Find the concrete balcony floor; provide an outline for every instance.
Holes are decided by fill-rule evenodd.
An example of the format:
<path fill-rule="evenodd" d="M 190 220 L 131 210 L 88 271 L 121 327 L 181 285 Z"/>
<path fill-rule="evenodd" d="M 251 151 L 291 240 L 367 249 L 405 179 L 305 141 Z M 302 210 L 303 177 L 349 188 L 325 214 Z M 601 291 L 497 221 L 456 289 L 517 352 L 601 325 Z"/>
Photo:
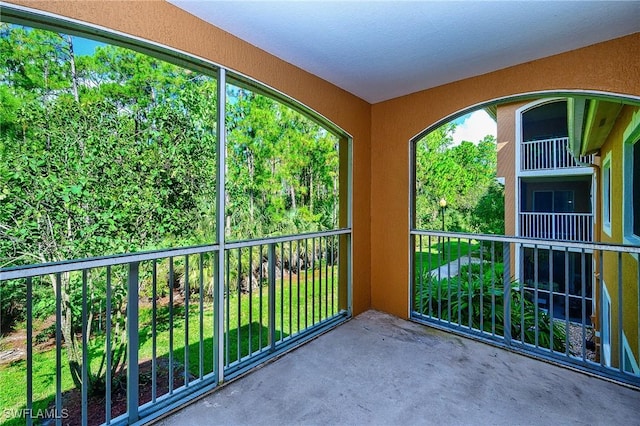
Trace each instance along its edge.
<path fill-rule="evenodd" d="M 160 425 L 248 424 L 253 425 L 348 424 L 406 425 L 411 424 L 460 425 L 571 424 L 640 425 L 640 392 L 574 371 L 542 362 L 469 339 L 463 338 L 375 311 L 368 311 L 316 339 L 232 382 L 161 420 Z"/>

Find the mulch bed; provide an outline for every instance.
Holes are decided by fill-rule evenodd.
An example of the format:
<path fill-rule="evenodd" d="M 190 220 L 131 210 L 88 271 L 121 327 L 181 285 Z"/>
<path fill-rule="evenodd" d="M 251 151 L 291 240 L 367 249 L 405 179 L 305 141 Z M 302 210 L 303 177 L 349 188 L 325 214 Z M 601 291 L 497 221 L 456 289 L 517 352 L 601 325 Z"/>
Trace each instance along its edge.
<path fill-rule="evenodd" d="M 63 393 L 63 406 L 66 416 L 62 421 L 63 425 L 73 426 L 82 424 L 82 395 L 80 389 L 73 389 Z M 139 405 L 143 404 L 152 400 L 152 368 L 151 359 L 140 364 L 139 369 Z M 122 380 L 112 387 L 111 404 L 111 419 L 126 413 L 127 408 L 125 371 L 121 374 Z M 105 423 L 105 395 L 88 396 L 88 425 L 99 425 Z M 157 358 L 156 379 L 156 398 L 169 392 L 169 365 L 168 358 Z M 173 385 L 174 390 L 178 388 L 184 384 L 184 367 L 174 360 Z M 56 407 L 54 401 L 50 408 Z"/>
<path fill-rule="evenodd" d="M 585 351 L 586 360 L 596 362 L 595 344 L 592 346 L 586 343 L 595 341 L 594 331 L 592 327 L 586 325 L 585 329 L 586 339 L 583 341 L 582 328 L 580 324 L 569 323 L 568 335 L 569 339 L 569 346 L 570 353 L 580 357 L 582 356 L 582 351 L 583 345 L 587 345 Z"/>

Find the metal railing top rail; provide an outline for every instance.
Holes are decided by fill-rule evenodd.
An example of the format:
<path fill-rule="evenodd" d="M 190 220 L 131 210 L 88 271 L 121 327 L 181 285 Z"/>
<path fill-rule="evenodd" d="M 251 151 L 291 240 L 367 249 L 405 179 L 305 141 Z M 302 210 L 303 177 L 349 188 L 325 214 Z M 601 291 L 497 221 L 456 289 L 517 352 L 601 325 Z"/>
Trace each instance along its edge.
<path fill-rule="evenodd" d="M 535 139 L 531 139 L 524 141 L 521 142 L 524 144 L 534 144 L 539 142 L 556 141 L 569 141 L 569 138 L 566 136 L 559 136 L 561 137 L 553 138 Z"/>
<path fill-rule="evenodd" d="M 411 229 L 410 234 L 436 237 L 455 238 L 471 239 L 483 241 L 490 241 L 521 244 L 527 244 L 541 246 L 551 246 L 549 247 L 559 246 L 578 249 L 612 251 L 615 252 L 640 254 L 640 246 L 624 244 L 593 242 L 581 242 L 558 240 L 540 239 L 527 237 L 527 238 L 511 236 L 488 234 L 460 233 L 447 231 L 427 230 Z"/>
<path fill-rule="evenodd" d="M 518 214 L 525 215 L 529 215 L 552 216 L 566 216 L 573 217 L 571 216 L 580 217 L 589 216 L 593 216 L 593 213 L 589 212 L 536 212 L 522 211 Z"/>
<path fill-rule="evenodd" d="M 197 254 L 217 251 L 221 248 L 221 244 L 209 244 L 207 245 L 182 247 L 113 255 L 66 260 L 57 262 L 23 265 L 4 268 L 0 268 L 0 281 L 40 276 L 108 266 L 124 265 L 136 262 L 155 260 L 170 257 Z M 240 241 L 223 244 L 225 249 L 246 247 L 264 244 L 278 243 L 336 235 L 348 234 L 352 231 L 349 227 L 335 230 L 300 234 Z"/>
<path fill-rule="evenodd" d="M 329 236 L 350 234 L 352 228 L 339 228 L 334 230 L 321 231 L 315 232 L 281 236 L 273 237 L 267 237 L 258 239 L 246 240 L 242 240 L 227 242 L 224 245 L 226 249 L 231 249 L 247 247 L 259 245 L 266 245 L 274 243 L 278 243 L 302 240 L 312 238 L 319 238 Z"/>
<path fill-rule="evenodd" d="M 524 140 L 520 143 L 525 144 L 535 144 L 537 143 L 550 141 L 563 140 L 567 141 L 570 139 L 567 137 L 551 137 L 553 138 L 549 138 L 530 140 Z"/>
<path fill-rule="evenodd" d="M 50 274 L 61 273 L 100 267 L 121 265 L 145 261 L 160 259 L 169 257 L 204 253 L 219 250 L 220 244 L 212 244 L 210 245 L 194 246 L 178 248 L 173 248 L 139 252 L 118 254 L 114 255 L 74 259 L 48 263 L 23 265 L 5 268 L 0 268 L 0 281 L 5 280 L 32 277 Z"/>

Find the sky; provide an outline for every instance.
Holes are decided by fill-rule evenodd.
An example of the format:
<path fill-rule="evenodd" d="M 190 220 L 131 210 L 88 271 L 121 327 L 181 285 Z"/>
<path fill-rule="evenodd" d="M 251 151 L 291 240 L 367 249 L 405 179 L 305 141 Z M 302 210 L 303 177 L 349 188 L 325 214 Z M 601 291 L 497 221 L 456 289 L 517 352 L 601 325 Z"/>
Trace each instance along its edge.
<path fill-rule="evenodd" d="M 457 126 L 453 135 L 453 146 L 459 145 L 463 141 L 468 141 L 476 143 L 482 140 L 487 135 L 492 135 L 496 138 L 497 129 L 496 122 L 483 110 L 477 110 L 456 120 Z"/>
<path fill-rule="evenodd" d="M 83 38 L 79 37 L 73 37 L 74 53 L 79 56 L 82 55 L 93 55 L 94 51 L 97 46 L 102 46 L 105 44 L 96 41 Z"/>

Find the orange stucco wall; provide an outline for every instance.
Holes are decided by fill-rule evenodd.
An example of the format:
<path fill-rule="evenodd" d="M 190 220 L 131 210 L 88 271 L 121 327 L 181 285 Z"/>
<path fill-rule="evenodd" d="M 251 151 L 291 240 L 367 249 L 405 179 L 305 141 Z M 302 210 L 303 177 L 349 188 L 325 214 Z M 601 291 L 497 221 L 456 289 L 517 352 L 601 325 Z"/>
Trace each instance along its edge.
<path fill-rule="evenodd" d="M 640 33 L 559 55 L 546 58 L 372 105 L 317 77 L 279 59 L 163 1 L 41 1 L 11 0 L 11 2 L 92 23 L 154 41 L 209 59 L 235 71 L 242 73 L 285 93 L 321 113 L 353 136 L 353 194 L 354 312 L 359 313 L 371 306 L 403 317 L 408 316 L 408 274 L 409 140 L 419 132 L 442 118 L 476 103 L 526 92 L 559 89 L 588 89 L 635 95 L 640 95 Z"/>
<path fill-rule="evenodd" d="M 515 223 L 516 202 L 515 199 L 516 188 L 515 151 L 516 142 L 515 138 L 516 118 L 516 110 L 523 106 L 528 102 L 516 102 L 500 105 L 497 109 L 497 169 L 496 176 L 505 178 L 505 235 L 515 235 L 516 228 Z"/>
<path fill-rule="evenodd" d="M 409 313 L 409 226 L 407 208 L 409 201 L 409 140 L 422 130 L 451 114 L 475 104 L 512 95 L 539 91 L 584 89 L 640 96 L 640 32 L 636 34 L 516 66 L 372 105 L 371 176 L 371 301 L 373 307 L 404 317 Z"/>

